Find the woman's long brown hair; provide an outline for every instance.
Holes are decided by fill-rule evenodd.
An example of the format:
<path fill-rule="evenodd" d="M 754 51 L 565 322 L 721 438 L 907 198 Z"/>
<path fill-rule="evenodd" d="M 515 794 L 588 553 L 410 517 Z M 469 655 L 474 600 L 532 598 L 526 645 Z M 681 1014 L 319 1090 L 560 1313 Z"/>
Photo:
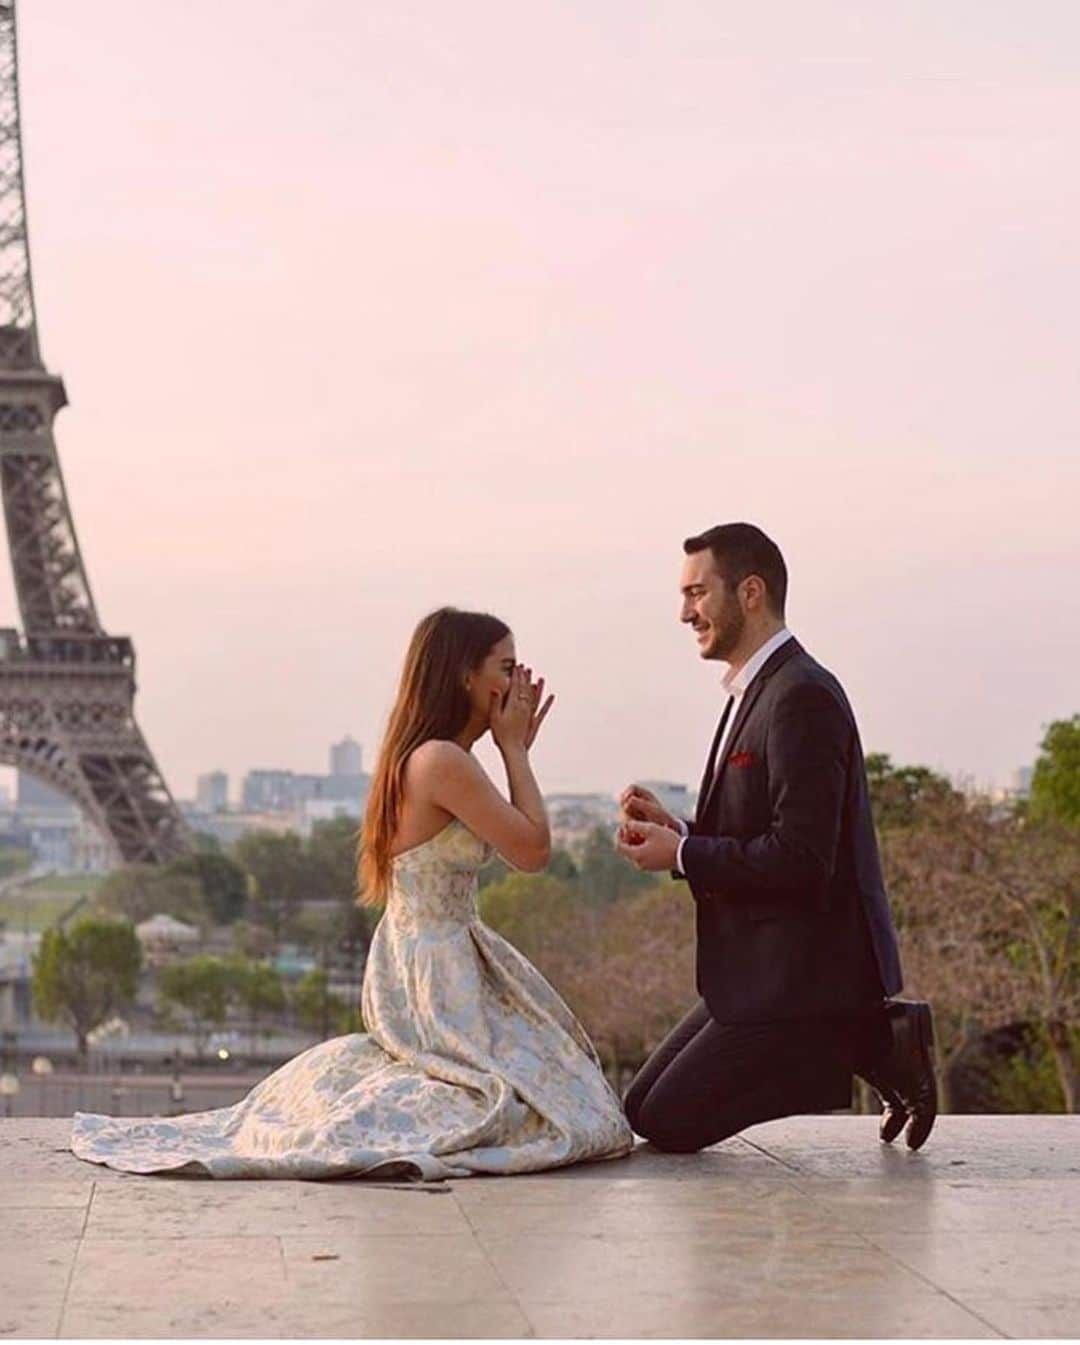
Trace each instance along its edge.
<path fill-rule="evenodd" d="M 396 833 L 402 800 L 404 771 L 409 756 L 421 743 L 434 739 L 453 740 L 467 726 L 472 707 L 465 687 L 466 675 L 481 665 L 495 644 L 511 633 L 507 625 L 493 616 L 446 607 L 429 614 L 418 625 L 408 647 L 398 691 L 378 757 L 362 827 L 358 867 L 359 899 L 363 904 L 377 905 L 384 899 L 390 880 L 392 843 Z"/>

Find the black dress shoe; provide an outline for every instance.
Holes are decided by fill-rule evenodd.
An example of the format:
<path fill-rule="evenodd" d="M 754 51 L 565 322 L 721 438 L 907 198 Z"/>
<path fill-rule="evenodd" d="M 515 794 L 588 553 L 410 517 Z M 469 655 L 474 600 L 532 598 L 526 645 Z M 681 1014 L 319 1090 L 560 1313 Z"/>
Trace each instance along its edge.
<path fill-rule="evenodd" d="M 900 1102 L 906 1113 L 906 1142 L 910 1149 L 917 1150 L 925 1143 L 935 1123 L 937 1112 L 937 1086 L 933 1060 L 933 1032 L 930 1006 L 923 1002 L 892 1001 L 886 1005 L 886 1013 L 892 1035 L 892 1053 L 880 1067 L 880 1076 Z M 896 1125 L 893 1137 L 905 1123 L 891 1116 L 889 1129 Z M 883 1118 L 882 1138 L 887 1125 Z"/>

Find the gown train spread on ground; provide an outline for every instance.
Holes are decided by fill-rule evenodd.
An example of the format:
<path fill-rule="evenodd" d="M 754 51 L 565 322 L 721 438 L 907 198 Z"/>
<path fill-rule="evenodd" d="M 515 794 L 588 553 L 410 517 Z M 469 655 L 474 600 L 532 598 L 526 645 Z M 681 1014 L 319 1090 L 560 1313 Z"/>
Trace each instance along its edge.
<path fill-rule="evenodd" d="M 589 1037 L 557 993 L 522 955 L 479 920 L 476 906 L 477 874 L 491 849 L 457 820 L 430 840 L 396 857 L 387 908 L 374 934 L 365 971 L 362 1008 L 366 1032 L 342 1036 L 310 1047 L 262 1080 L 236 1105 L 169 1118 L 126 1119 L 76 1112 L 71 1147 L 78 1157 L 131 1173 L 190 1170 L 221 1178 L 320 1178 L 349 1175 L 411 1175 L 430 1180 L 481 1173 L 512 1174 L 625 1155 L 633 1137 L 616 1096 L 604 1078 Z"/>

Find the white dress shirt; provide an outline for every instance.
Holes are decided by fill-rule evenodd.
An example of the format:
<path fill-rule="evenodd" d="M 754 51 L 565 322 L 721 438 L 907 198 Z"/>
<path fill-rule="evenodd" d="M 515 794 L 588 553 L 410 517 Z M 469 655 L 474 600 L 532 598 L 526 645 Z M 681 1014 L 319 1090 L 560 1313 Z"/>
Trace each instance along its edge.
<path fill-rule="evenodd" d="M 725 748 L 732 731 L 743 697 L 756 676 L 772 654 L 792 637 L 792 633 L 784 627 L 768 640 L 737 670 L 729 669 L 722 679 L 722 686 L 732 704 L 726 709 L 727 717 L 714 761 L 714 773 L 724 759 Z M 683 838 L 678 847 L 675 866 L 677 872 L 683 874 L 682 860 L 683 846 L 689 834 L 686 823 L 678 819 Z M 711 781 L 706 781 L 703 787 L 707 791 Z"/>

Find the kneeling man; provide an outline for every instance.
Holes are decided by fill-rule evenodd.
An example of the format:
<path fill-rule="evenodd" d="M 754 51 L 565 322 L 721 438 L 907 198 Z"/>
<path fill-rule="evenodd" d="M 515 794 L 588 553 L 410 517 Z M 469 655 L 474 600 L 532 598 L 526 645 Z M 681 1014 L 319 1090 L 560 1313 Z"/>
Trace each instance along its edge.
<path fill-rule="evenodd" d="M 874 834 L 863 755 L 853 712 L 837 679 L 810 656 L 784 626 L 787 570 L 778 547 L 753 524 L 735 523 L 715 527 L 684 542 L 681 620 L 695 630 L 701 658 L 725 662 L 724 702 L 692 820 L 674 819 L 651 793 L 633 784 L 623 793 L 618 849 L 641 870 L 671 870 L 689 883 L 697 911 L 697 988 L 702 998 L 645 1063 L 628 1090 L 624 1105 L 633 1130 L 664 1150 L 691 1152 L 767 1119 L 850 1106 L 853 1073 L 867 1079 L 883 1101 L 880 1137 L 889 1143 L 903 1130 L 913 1150 L 924 1144 L 937 1114 L 929 1005 L 888 999 L 901 989 L 900 961 Z"/>

